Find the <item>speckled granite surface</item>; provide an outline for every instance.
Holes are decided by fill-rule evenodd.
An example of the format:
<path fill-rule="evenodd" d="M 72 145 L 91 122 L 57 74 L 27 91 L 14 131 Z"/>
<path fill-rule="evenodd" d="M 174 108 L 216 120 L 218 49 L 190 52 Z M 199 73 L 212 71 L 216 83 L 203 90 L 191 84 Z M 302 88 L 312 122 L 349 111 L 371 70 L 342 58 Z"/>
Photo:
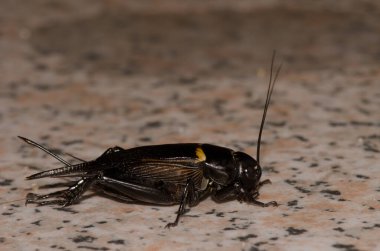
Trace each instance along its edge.
<path fill-rule="evenodd" d="M 173 1 L 165 1 L 155 9 L 144 2 L 102 1 L 77 1 L 65 2 L 40 0 L 33 3 L 17 1 L 1 1 L 0 18 L 0 197 L 1 208 L 0 241 L 2 250 L 379 250 L 380 222 L 380 57 L 380 29 L 379 6 L 370 1 L 346 1 L 335 6 L 325 0 L 304 7 L 289 1 L 286 5 L 276 1 L 253 3 L 246 1 L 234 6 L 227 2 L 203 5 L 189 1 L 184 7 Z M 30 191 L 46 192 L 54 190 L 45 186 L 66 180 L 44 179 L 26 182 L 25 177 L 38 171 L 59 167 L 59 163 L 17 139 L 17 135 L 29 137 L 62 153 L 70 153 L 87 160 L 98 157 L 108 147 L 119 145 L 126 148 L 138 145 L 189 142 L 208 142 L 255 154 L 258 129 L 267 86 L 269 60 L 273 49 L 277 49 L 284 68 L 274 94 L 264 134 L 263 156 L 264 178 L 270 178 L 273 184 L 262 187 L 261 201 L 277 200 L 281 205 L 276 208 L 261 208 L 233 202 L 218 205 L 209 199 L 192 208 L 174 229 L 164 229 L 165 224 L 174 220 L 177 206 L 165 207 L 125 204 L 89 191 L 79 204 L 66 208 L 24 206 L 25 195 Z"/>

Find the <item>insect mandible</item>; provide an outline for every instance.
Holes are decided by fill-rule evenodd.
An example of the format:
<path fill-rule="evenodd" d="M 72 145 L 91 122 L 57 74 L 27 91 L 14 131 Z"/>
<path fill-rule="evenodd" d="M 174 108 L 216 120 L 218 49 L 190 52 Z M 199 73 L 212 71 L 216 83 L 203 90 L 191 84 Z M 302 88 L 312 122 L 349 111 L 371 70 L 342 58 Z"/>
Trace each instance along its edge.
<path fill-rule="evenodd" d="M 27 177 L 28 180 L 50 177 L 75 177 L 80 178 L 75 184 L 63 190 L 43 195 L 32 193 L 26 195 L 26 204 L 33 203 L 39 206 L 48 205 L 58 205 L 64 207 L 69 206 L 78 201 L 86 190 L 92 187 L 97 189 L 112 197 L 131 203 L 138 203 L 158 205 L 169 205 L 180 204 L 174 222 L 168 223 L 167 228 L 177 225 L 181 216 L 185 213 L 185 206 L 193 207 L 210 195 L 215 202 L 224 202 L 234 200 L 265 207 L 278 205 L 276 201 L 265 203 L 257 200 L 260 188 L 265 184 L 271 183 L 269 179 L 260 182 L 262 172 L 260 162 L 260 150 L 262 133 L 274 86 L 281 68 L 281 64 L 274 73 L 274 52 L 271 63 L 270 76 L 257 144 L 257 156 L 256 160 L 246 153 L 210 144 L 190 143 L 155 145 L 144 146 L 126 149 L 116 146 L 108 149 L 99 157 L 90 161 L 86 161 L 76 158 L 82 162 L 78 164 L 71 164 L 45 147 L 29 139 L 19 136 L 25 142 L 42 150 L 62 163 L 63 167 L 40 172 Z"/>

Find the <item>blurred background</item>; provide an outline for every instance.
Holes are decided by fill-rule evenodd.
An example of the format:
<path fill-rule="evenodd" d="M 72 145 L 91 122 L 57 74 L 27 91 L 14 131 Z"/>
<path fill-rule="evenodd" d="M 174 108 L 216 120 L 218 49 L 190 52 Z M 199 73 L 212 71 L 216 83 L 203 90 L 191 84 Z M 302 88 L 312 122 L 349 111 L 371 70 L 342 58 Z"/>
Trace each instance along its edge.
<path fill-rule="evenodd" d="M 180 1 L 166 0 L 155 3 L 148 1 L 103 0 L 99 1 L 49 1 L 39 0 L 31 2 L 1 0 L 1 52 L 3 65 L 16 64 L 17 57 L 24 56 L 40 71 L 70 72 L 81 69 L 88 73 L 101 73 L 105 75 L 130 75 L 201 76 L 226 74 L 235 76 L 250 74 L 258 68 L 266 66 L 273 49 L 279 51 L 288 71 L 296 72 L 332 68 L 346 70 L 364 65 L 378 64 L 380 55 L 379 14 L 379 3 L 375 1 L 275 1 Z"/>

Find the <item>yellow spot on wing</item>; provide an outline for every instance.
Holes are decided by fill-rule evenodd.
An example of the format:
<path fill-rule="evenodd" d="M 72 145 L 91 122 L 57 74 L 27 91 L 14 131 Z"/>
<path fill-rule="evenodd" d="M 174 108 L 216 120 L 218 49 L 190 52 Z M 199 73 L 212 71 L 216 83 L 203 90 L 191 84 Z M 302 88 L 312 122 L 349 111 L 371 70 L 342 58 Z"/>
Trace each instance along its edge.
<path fill-rule="evenodd" d="M 198 159 L 198 161 L 204 161 L 206 160 L 206 156 L 202 148 L 201 147 L 197 147 L 195 152 Z"/>

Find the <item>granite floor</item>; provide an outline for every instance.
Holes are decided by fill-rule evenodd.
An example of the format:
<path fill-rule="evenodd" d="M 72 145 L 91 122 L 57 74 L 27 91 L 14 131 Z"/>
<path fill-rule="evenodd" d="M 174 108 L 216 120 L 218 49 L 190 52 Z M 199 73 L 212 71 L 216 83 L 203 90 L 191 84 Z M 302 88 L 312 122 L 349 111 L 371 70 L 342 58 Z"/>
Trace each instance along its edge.
<path fill-rule="evenodd" d="M 1 0 L 0 5 L 0 242 L 2 250 L 324 250 L 379 250 L 380 220 L 380 5 L 374 1 L 348 1 L 333 3 L 329 1 L 286 1 L 242 1 L 238 3 L 227 1 L 209 2 L 165 0 L 153 7 L 148 1 L 51 1 L 47 0 L 29 1 Z M 277 60 L 283 67 L 275 89 L 264 132 L 262 150 L 263 179 L 271 179 L 272 183 L 261 188 L 260 201 L 276 200 L 280 205 L 276 207 L 262 208 L 234 201 L 219 204 L 208 198 L 186 213 L 176 228 L 164 229 L 165 224 L 174 220 L 177 206 L 166 207 L 123 203 L 91 189 L 77 204 L 66 207 L 24 205 L 26 193 L 47 193 L 62 188 L 71 178 L 24 180 L 33 173 L 63 166 L 59 162 L 18 139 L 18 135 L 30 138 L 48 147 L 72 163 L 78 163 L 69 153 L 85 160 L 95 159 L 108 148 L 116 145 L 126 148 L 152 144 L 198 142 L 215 144 L 256 155 L 257 136 L 268 84 L 270 60 L 273 49 L 277 49 Z"/>

